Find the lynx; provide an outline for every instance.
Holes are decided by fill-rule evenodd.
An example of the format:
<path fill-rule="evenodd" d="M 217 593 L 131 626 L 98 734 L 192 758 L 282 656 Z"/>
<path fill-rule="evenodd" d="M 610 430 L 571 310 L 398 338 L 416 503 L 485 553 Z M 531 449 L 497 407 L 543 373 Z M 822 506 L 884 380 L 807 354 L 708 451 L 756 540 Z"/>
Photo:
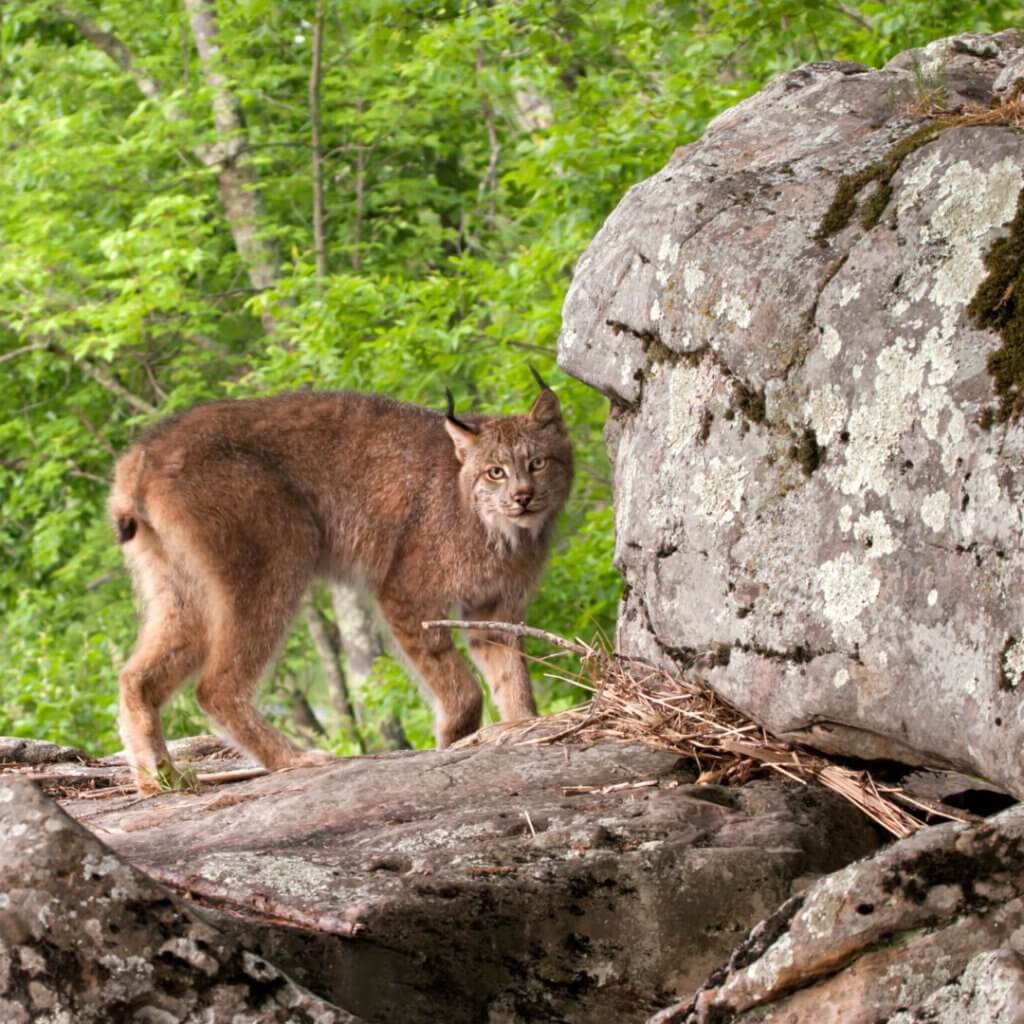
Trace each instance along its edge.
<path fill-rule="evenodd" d="M 469 619 L 519 620 L 545 563 L 556 518 L 569 493 L 574 463 L 557 396 L 536 376 L 542 390 L 526 414 L 506 417 L 456 416 L 450 392 L 446 414 L 383 397 L 349 392 L 291 394 L 202 405 L 153 426 L 117 462 L 109 509 L 142 606 L 137 646 L 120 674 L 120 730 L 139 792 L 148 793 L 178 779 L 161 729 L 160 708 L 189 677 L 198 673 L 197 702 L 237 746 L 253 754 L 268 770 L 323 763 L 328 755 L 301 750 L 255 711 L 252 701 L 258 680 L 279 646 L 311 582 L 319 576 L 355 580 L 372 594 L 397 645 L 425 686 L 434 706 L 436 742 L 442 748 L 480 727 L 481 689 L 445 628 L 422 629 L 422 621 L 443 618 L 456 606 Z M 503 721 L 537 714 L 520 643 L 502 635 L 470 630 L 469 651 L 489 686 Z"/>

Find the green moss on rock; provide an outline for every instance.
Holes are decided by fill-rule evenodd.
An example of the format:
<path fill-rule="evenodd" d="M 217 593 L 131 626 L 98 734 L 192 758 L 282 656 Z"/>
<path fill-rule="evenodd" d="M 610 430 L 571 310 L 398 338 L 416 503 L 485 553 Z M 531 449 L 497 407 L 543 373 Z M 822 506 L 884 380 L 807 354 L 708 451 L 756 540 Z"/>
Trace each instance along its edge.
<path fill-rule="evenodd" d="M 945 122 L 932 121 L 923 125 L 896 144 L 883 156 L 865 168 L 841 178 L 830 206 L 825 214 L 816 236 L 817 241 L 822 242 L 841 231 L 849 224 L 857 210 L 859 197 L 868 185 L 874 183 L 875 187 L 865 202 L 861 211 L 861 224 L 867 230 L 875 226 L 890 201 L 892 193 L 892 179 L 906 158 L 952 125 Z"/>
<path fill-rule="evenodd" d="M 983 411 L 978 421 L 984 428 L 1019 418 L 1024 409 L 1024 293 L 1024 189 L 1018 197 L 1017 209 L 1007 234 L 993 243 L 983 259 L 988 273 L 968 307 L 968 313 L 976 327 L 993 331 L 1002 338 L 1002 346 L 988 357 L 987 364 L 996 396 L 996 406 Z"/>

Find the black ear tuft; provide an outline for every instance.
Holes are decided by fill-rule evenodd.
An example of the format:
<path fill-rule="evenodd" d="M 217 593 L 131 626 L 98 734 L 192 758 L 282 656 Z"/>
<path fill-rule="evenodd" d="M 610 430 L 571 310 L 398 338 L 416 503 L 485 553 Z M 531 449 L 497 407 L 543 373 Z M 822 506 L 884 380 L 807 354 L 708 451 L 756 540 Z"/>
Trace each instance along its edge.
<path fill-rule="evenodd" d="M 446 388 L 445 390 L 447 401 L 446 417 L 448 420 L 464 430 L 474 434 L 477 433 L 476 429 L 468 424 L 458 419 L 455 415 L 454 398 L 450 389 Z"/>
<path fill-rule="evenodd" d="M 544 381 L 537 370 L 532 364 L 528 364 L 531 372 L 540 389 L 543 390 L 550 390 L 549 386 Z"/>

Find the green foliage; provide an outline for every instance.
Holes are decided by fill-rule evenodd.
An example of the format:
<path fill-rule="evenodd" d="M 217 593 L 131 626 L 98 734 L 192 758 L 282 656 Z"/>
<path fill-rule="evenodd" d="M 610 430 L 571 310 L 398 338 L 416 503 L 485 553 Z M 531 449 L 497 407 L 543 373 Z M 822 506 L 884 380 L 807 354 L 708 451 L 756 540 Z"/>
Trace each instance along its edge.
<path fill-rule="evenodd" d="M 199 158 L 220 139 L 213 115 L 215 95 L 199 63 L 188 18 L 178 0 L 72 0 L 67 18 L 45 0 L 25 0 L 0 12 L 0 347 L 0 608 L 0 732 L 43 737 L 102 751 L 115 747 L 116 671 L 131 650 L 135 625 L 129 586 L 104 519 L 105 482 L 115 453 L 156 416 L 208 398 L 310 387 L 349 387 L 382 391 L 439 407 L 449 385 L 463 409 L 521 410 L 535 393 L 527 362 L 533 361 L 562 397 L 578 450 L 579 479 L 530 620 L 558 632 L 586 637 L 613 631 L 619 584 L 613 569 L 609 471 L 600 440 L 606 402 L 553 366 L 560 310 L 573 264 L 626 189 L 663 165 L 675 147 L 697 138 L 710 118 L 799 62 L 833 57 L 879 64 L 900 50 L 955 31 L 1000 29 L 1020 19 L 1021 6 L 984 0 L 898 0 L 828 5 L 794 0 L 490 0 L 338 0 L 326 5 L 320 100 L 325 189 L 324 274 L 315 259 L 308 89 L 317 4 L 295 0 L 220 2 L 218 69 L 244 109 L 246 154 L 262 208 L 258 230 L 281 258 L 274 287 L 256 293 L 235 244 L 216 169 Z M 416 742 L 429 743 L 429 717 L 394 663 L 382 662 L 364 701 L 369 727 L 397 715 Z M 286 724 L 291 692 L 320 697 L 322 682 L 302 625 L 294 630 L 272 679 L 271 711 Z M 121 40 L 132 68 L 118 67 L 76 15 Z M 170 732 L 191 731 L 203 721 L 189 697 L 169 713 Z M 566 683 L 544 681 L 541 702 L 550 709 L 576 698 Z"/>

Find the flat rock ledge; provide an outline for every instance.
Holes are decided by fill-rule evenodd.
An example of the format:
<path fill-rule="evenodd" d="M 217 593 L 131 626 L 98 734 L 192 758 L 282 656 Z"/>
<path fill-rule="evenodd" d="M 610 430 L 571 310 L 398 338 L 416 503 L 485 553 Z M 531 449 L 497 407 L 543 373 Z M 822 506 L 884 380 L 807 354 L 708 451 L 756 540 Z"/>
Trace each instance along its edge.
<path fill-rule="evenodd" d="M 63 808 L 94 835 L 78 827 L 23 779 L 0 774 L 0 827 L 19 838 L 0 852 L 2 962 L 0 1019 L 20 1021 L 48 1002 L 80 1021 L 111 1019 L 92 1009 L 99 1001 L 125 1008 L 124 1021 L 253 1020 L 416 1022 L 641 1021 L 673 999 L 694 991 L 750 927 L 815 879 L 877 849 L 880 835 L 859 813 L 827 791 L 774 780 L 756 780 L 738 789 L 693 784 L 693 771 L 674 755 L 635 745 L 603 742 L 585 748 L 541 744 L 378 755 L 280 773 L 194 793 L 170 793 L 150 798 L 68 789 L 52 766 L 29 770 L 66 795 Z M 221 1011 L 215 1000 L 231 997 L 242 1008 L 261 998 L 260 1009 Z"/>

